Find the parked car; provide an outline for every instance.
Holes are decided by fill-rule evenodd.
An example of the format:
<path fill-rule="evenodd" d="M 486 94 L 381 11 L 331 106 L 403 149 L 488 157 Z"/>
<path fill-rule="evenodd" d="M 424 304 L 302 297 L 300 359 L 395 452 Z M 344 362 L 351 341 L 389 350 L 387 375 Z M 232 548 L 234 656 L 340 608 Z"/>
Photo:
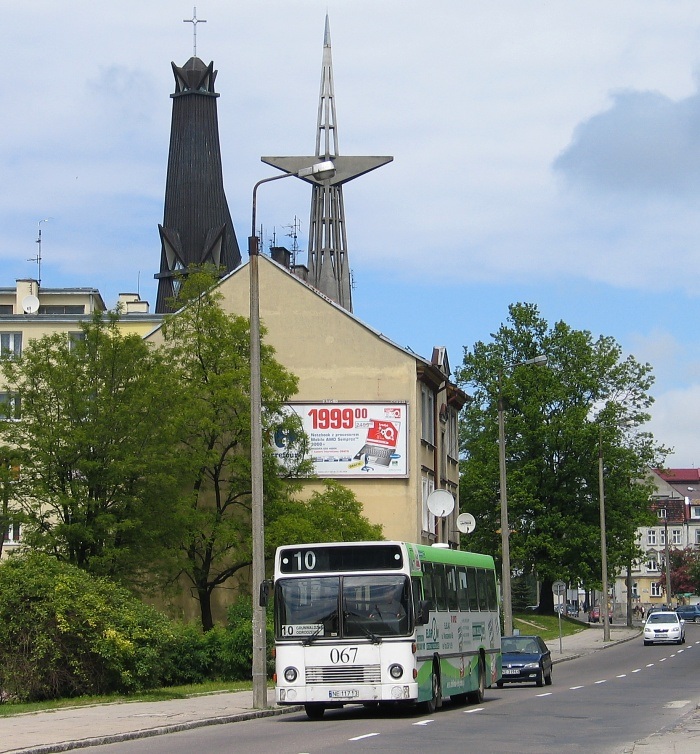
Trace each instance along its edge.
<path fill-rule="evenodd" d="M 550 651 L 541 637 L 534 635 L 503 636 L 501 640 L 502 662 L 502 678 L 497 681 L 497 687 L 502 688 L 504 683 L 527 682 L 534 682 L 537 686 L 552 685 L 552 661 Z"/>
<path fill-rule="evenodd" d="M 595 606 L 591 607 L 588 613 L 588 621 L 592 623 L 600 623 L 600 606 Z M 612 623 L 613 615 L 611 610 L 609 610 L 608 619 L 610 624 Z"/>
<path fill-rule="evenodd" d="M 676 608 L 675 612 L 682 620 L 696 622 L 700 622 L 700 605 L 683 605 Z"/>
<path fill-rule="evenodd" d="M 656 611 L 651 613 L 646 620 L 643 633 L 645 646 L 654 643 L 672 643 L 681 644 L 685 643 L 685 623 L 675 611 L 666 610 L 668 611 Z"/>

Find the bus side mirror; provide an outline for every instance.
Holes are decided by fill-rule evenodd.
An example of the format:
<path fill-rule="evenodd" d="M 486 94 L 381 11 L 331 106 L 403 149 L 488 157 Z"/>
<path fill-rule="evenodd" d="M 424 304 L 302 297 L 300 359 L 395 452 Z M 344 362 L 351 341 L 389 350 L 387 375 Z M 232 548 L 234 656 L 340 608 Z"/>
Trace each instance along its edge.
<path fill-rule="evenodd" d="M 265 580 L 260 584 L 259 601 L 259 606 L 263 607 L 267 607 L 269 600 L 269 595 L 273 584 L 273 580 Z"/>
<path fill-rule="evenodd" d="M 420 600 L 417 602 L 415 618 L 416 625 L 425 625 L 429 622 L 430 602 L 427 600 Z"/>

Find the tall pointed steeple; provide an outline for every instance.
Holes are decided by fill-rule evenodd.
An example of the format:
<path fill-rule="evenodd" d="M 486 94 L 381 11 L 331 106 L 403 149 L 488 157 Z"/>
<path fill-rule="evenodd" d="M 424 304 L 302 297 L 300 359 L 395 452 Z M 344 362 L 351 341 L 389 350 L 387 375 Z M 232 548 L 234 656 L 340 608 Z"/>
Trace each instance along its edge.
<path fill-rule="evenodd" d="M 209 263 L 221 268 L 223 275 L 241 264 L 241 256 L 224 191 L 216 101 L 219 95 L 214 89 L 216 74 L 212 62 L 207 66 L 195 55 L 181 68 L 172 63 L 175 82 L 168 163 L 163 223 L 159 228 L 162 249 L 160 271 L 155 277 L 158 281 L 156 313 L 169 312 L 168 301 L 178 292 L 178 276 L 186 272 L 190 266 Z"/>
<path fill-rule="evenodd" d="M 308 282 L 330 298 L 348 310 L 353 311 L 342 184 L 392 161 L 394 157 L 344 157 L 339 154 L 333 79 L 329 18 L 326 14 L 321 78 L 316 137 L 316 151 L 314 156 L 286 157 L 262 157 L 262 161 L 289 173 L 296 172 L 321 161 L 332 160 L 336 168 L 335 177 L 322 182 L 312 182 L 312 194 L 309 230 L 308 265 Z"/>

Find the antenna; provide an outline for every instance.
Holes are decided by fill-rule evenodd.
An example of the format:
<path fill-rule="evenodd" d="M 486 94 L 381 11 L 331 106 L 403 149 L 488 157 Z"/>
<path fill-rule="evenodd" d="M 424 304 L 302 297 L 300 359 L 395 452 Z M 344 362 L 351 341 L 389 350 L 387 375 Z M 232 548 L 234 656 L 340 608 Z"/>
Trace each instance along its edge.
<path fill-rule="evenodd" d="M 299 249 L 298 242 L 298 235 L 300 228 L 300 222 L 296 214 L 292 225 L 284 226 L 291 231 L 285 236 L 292 238 L 292 246 L 291 250 L 292 254 L 292 269 L 296 269 L 297 259 L 297 253 Z"/>
<path fill-rule="evenodd" d="M 28 261 L 36 262 L 38 267 L 37 277 L 37 281 L 39 286 L 41 285 L 41 262 L 42 258 L 41 253 L 41 222 L 48 222 L 51 218 L 47 218 L 45 219 L 39 220 L 37 224 L 38 228 L 36 243 L 37 243 L 37 255 L 34 257 L 27 260 Z"/>
<path fill-rule="evenodd" d="M 193 57 L 197 57 L 197 47 L 196 43 L 197 25 L 199 23 L 206 23 L 206 20 L 202 19 L 197 19 L 196 12 L 196 5 L 193 9 L 193 19 L 183 19 L 183 23 L 192 23 L 193 27 Z"/>

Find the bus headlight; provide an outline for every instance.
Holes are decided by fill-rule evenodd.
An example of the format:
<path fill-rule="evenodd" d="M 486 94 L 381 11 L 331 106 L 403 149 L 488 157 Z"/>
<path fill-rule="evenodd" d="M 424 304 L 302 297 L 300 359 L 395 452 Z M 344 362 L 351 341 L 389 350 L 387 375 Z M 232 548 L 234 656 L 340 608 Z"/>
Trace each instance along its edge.
<path fill-rule="evenodd" d="M 298 676 L 298 672 L 296 668 L 290 666 L 285 669 L 283 674 L 285 679 L 288 683 L 292 683 L 296 680 Z"/>
<path fill-rule="evenodd" d="M 403 667 L 398 664 L 392 664 L 389 668 L 389 673 L 393 679 L 398 679 L 402 677 L 403 673 Z"/>

